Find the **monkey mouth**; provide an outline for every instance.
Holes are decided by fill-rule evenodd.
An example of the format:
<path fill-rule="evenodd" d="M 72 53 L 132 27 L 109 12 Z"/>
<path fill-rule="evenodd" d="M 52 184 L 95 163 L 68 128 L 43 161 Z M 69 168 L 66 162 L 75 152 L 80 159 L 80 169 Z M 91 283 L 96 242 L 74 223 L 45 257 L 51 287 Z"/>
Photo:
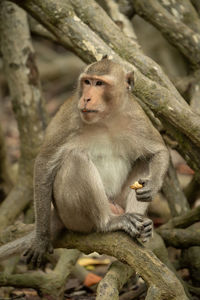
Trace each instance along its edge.
<path fill-rule="evenodd" d="M 82 109 L 81 112 L 84 113 L 97 113 L 98 111 L 99 110 L 94 110 Z"/>

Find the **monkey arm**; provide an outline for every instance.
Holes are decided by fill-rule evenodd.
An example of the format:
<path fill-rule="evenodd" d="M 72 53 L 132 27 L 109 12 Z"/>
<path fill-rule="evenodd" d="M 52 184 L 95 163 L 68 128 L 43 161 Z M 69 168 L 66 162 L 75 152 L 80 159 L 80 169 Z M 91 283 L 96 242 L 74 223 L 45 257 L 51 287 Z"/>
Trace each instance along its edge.
<path fill-rule="evenodd" d="M 155 195 L 160 189 L 162 185 L 164 177 L 168 168 L 169 162 L 169 153 L 167 149 L 168 148 L 163 147 L 163 149 L 155 153 L 151 159 L 150 162 L 149 166 L 150 170 L 150 178 L 153 183 L 153 195 Z"/>
<path fill-rule="evenodd" d="M 161 187 L 163 182 L 164 176 L 167 170 L 169 162 L 169 154 L 167 148 L 163 145 L 160 149 L 155 152 L 149 161 L 149 172 L 148 176 L 140 177 L 138 181 L 139 181 L 139 183 L 143 185 L 143 188 L 136 190 L 136 196 L 138 201 L 147 202 L 151 201 L 155 195 L 159 190 Z"/>
<path fill-rule="evenodd" d="M 36 221 L 35 230 L 35 237 L 33 243 L 27 250 L 24 254 L 26 258 L 27 263 L 32 262 L 33 265 L 40 266 L 42 260 L 45 253 L 53 253 L 53 248 L 50 241 L 50 220 L 51 210 L 52 188 L 54 173 L 49 167 L 48 169 L 48 163 L 47 159 L 40 155 L 36 158 L 34 176 L 34 200 Z"/>
<path fill-rule="evenodd" d="M 50 218 L 51 206 L 52 192 L 53 176 L 48 167 L 47 168 L 48 162 L 43 157 L 39 156 L 38 156 L 35 163 L 34 180 L 34 203 L 35 207 L 36 225 L 36 237 L 50 236 Z"/>

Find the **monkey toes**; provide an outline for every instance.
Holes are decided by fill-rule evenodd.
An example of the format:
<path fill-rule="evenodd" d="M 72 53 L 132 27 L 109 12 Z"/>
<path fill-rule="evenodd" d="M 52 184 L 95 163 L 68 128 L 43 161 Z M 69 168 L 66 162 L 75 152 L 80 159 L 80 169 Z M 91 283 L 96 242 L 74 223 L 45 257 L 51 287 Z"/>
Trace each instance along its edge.
<path fill-rule="evenodd" d="M 53 253 L 53 249 L 52 245 L 48 242 L 42 241 L 41 243 L 35 241 L 31 247 L 26 250 L 23 254 L 23 255 L 25 258 L 26 263 L 29 264 L 31 263 L 34 268 L 40 268 L 44 261 L 44 257 L 46 253 L 52 254 Z"/>
<path fill-rule="evenodd" d="M 144 226 L 142 231 L 140 237 L 142 240 L 142 242 L 146 242 L 148 241 L 151 236 L 152 238 L 153 230 L 153 224 L 152 220 L 151 220 L 147 218 L 142 219 L 144 220 L 143 224 Z"/>
<path fill-rule="evenodd" d="M 142 216 L 138 214 L 132 213 L 126 213 L 126 214 L 119 216 L 118 223 L 116 230 L 122 230 L 129 234 L 132 238 L 141 238 L 144 240 L 148 238 L 152 235 L 152 228 L 153 228 L 151 220 Z"/>
<path fill-rule="evenodd" d="M 130 218 L 131 222 L 132 225 L 136 228 L 137 232 L 137 233 L 135 236 L 135 237 L 140 238 L 142 238 L 143 243 L 144 242 L 146 241 L 152 236 L 153 224 L 152 220 L 149 219 L 142 216 L 138 214 L 128 214 L 128 218 Z M 134 229 L 133 232 L 135 231 Z"/>

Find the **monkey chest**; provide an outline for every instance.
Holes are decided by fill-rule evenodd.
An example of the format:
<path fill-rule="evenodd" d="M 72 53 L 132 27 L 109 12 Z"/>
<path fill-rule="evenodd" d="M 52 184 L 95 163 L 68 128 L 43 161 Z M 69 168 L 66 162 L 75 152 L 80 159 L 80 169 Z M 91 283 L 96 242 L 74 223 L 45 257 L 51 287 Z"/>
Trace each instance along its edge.
<path fill-rule="evenodd" d="M 99 145 L 99 148 L 91 149 L 89 151 L 91 159 L 98 171 L 104 186 L 105 190 L 106 193 L 109 198 L 112 198 L 119 194 L 124 183 L 130 171 L 131 167 L 131 165 L 129 161 L 119 154 L 113 151 L 111 148 L 107 147 L 100 147 Z"/>

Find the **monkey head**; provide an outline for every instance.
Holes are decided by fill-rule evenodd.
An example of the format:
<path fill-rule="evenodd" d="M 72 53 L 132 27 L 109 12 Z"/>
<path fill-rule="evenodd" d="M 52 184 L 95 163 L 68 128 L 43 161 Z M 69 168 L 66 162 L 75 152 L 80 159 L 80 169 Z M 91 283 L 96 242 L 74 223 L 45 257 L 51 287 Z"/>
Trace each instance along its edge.
<path fill-rule="evenodd" d="M 79 100 L 78 107 L 82 121 L 88 124 L 92 124 L 101 121 L 115 113 L 123 109 L 129 99 L 129 93 L 133 86 L 133 72 L 126 74 L 121 66 L 106 58 L 102 59 L 102 60 L 89 65 L 81 75 L 79 79 Z"/>

